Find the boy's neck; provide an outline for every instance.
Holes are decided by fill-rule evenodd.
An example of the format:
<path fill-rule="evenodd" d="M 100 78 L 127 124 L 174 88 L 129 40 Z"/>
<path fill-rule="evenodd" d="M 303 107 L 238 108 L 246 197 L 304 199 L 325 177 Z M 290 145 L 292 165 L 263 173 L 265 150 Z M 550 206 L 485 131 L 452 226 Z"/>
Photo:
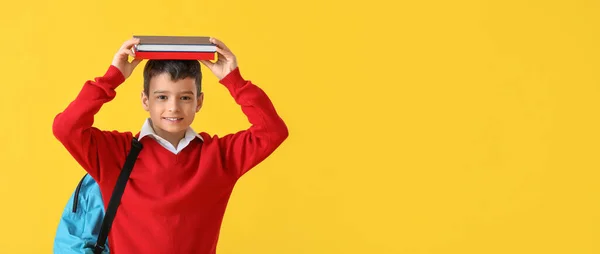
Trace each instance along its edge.
<path fill-rule="evenodd" d="M 152 125 L 153 130 L 156 134 L 170 143 L 177 149 L 179 142 L 185 137 L 186 131 L 184 131 L 180 133 L 172 133 L 161 130 Z"/>
<path fill-rule="evenodd" d="M 175 137 L 170 137 L 160 136 L 163 138 L 173 145 L 173 146 L 176 150 L 178 146 L 178 144 L 185 136 L 185 132 L 183 135 L 179 136 L 179 138 Z"/>

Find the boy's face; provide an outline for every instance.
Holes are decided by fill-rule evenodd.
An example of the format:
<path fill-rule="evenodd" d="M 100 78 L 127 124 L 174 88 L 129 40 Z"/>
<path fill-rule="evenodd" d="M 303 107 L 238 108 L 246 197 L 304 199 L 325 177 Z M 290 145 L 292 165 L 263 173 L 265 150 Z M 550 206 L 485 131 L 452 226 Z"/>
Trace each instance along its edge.
<path fill-rule="evenodd" d="M 187 78 L 175 81 L 171 80 L 169 73 L 163 73 L 151 78 L 147 95 L 142 92 L 142 103 L 145 110 L 149 112 L 152 122 L 154 130 L 156 134 L 168 140 L 174 138 L 181 139 L 185 134 L 186 130 L 192 123 L 196 114 L 202 106 L 203 98 L 203 92 L 198 96 L 196 85 L 193 78 Z"/>

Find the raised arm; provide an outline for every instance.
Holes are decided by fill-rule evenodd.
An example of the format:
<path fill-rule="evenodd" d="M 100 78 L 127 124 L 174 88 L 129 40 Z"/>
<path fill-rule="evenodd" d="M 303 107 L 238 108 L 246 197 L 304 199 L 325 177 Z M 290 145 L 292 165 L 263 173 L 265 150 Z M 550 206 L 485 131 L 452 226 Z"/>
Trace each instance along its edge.
<path fill-rule="evenodd" d="M 111 101 L 116 95 L 115 89 L 128 77 L 141 60 L 128 61 L 128 55 L 132 55 L 131 47 L 138 43 L 139 39 L 132 39 L 125 42 L 114 57 L 111 65 L 104 75 L 91 80 L 86 81 L 77 97 L 61 112 L 55 117 L 52 128 L 55 136 L 82 167 L 97 181 L 101 181 L 100 162 L 99 158 L 110 153 L 124 153 L 128 146 L 131 134 L 125 134 L 112 131 L 101 131 L 93 126 L 95 114 L 100 110 L 104 103 Z"/>
<path fill-rule="evenodd" d="M 200 61 L 215 74 L 220 81 L 229 91 L 236 102 L 241 108 L 251 125 L 248 129 L 240 131 L 234 134 L 227 135 L 219 139 L 219 143 L 225 167 L 235 177 L 239 177 L 265 159 L 281 145 L 284 140 L 288 137 L 288 128 L 276 111 L 271 101 L 264 91 L 250 81 L 243 78 L 237 65 L 236 58 L 229 48 L 217 39 L 211 38 L 212 42 L 217 45 L 218 58 L 216 62 L 204 61 Z"/>

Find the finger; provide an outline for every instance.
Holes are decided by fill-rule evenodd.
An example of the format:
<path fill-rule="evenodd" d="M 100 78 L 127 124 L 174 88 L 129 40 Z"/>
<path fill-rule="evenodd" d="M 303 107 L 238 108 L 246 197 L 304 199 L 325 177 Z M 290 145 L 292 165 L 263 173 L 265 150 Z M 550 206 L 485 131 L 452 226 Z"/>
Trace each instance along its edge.
<path fill-rule="evenodd" d="M 124 42 L 122 46 L 121 45 L 121 49 L 129 49 L 133 46 L 139 43 L 140 39 L 138 38 L 133 38 Z"/>
<path fill-rule="evenodd" d="M 217 48 L 221 48 L 225 50 L 226 51 L 227 51 L 231 52 L 229 48 L 221 41 L 213 37 L 212 38 L 211 36 L 210 41 L 216 45 L 217 45 Z"/>
<path fill-rule="evenodd" d="M 123 49 L 121 54 L 124 55 L 126 54 L 130 56 L 135 58 L 135 55 L 133 51 L 129 49 Z"/>
<path fill-rule="evenodd" d="M 215 60 L 213 63 L 216 65 L 220 65 L 223 64 L 224 61 L 226 61 L 226 59 L 221 53 L 217 52 Z"/>
<path fill-rule="evenodd" d="M 134 68 L 136 68 L 143 59 L 135 59 L 131 62 L 131 66 Z"/>
<path fill-rule="evenodd" d="M 226 59 L 232 58 L 231 57 L 233 54 L 229 51 L 227 51 L 224 49 L 216 47 L 218 48 L 216 49 L 219 57 L 222 57 Z"/>
<path fill-rule="evenodd" d="M 200 60 L 201 63 L 211 70 L 212 70 L 212 69 L 215 64 L 215 63 L 212 62 L 208 60 Z"/>
<path fill-rule="evenodd" d="M 114 59 L 118 59 L 119 61 L 123 61 L 128 59 L 128 55 L 130 55 L 124 50 L 126 49 L 122 49 L 118 51 L 115 55 Z"/>

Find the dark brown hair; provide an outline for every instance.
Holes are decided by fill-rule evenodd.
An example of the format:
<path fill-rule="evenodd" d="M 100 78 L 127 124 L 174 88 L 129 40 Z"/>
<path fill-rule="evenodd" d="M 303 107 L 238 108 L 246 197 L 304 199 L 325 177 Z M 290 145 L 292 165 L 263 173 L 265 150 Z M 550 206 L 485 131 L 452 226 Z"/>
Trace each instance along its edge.
<path fill-rule="evenodd" d="M 143 74 L 144 82 L 144 86 L 143 91 L 145 95 L 148 95 L 150 83 L 150 80 L 154 77 L 163 73 L 168 73 L 173 81 L 188 78 L 194 78 L 196 84 L 197 92 L 196 96 L 199 96 L 201 91 L 201 83 L 202 75 L 199 62 L 195 60 L 148 60 L 145 66 Z"/>

